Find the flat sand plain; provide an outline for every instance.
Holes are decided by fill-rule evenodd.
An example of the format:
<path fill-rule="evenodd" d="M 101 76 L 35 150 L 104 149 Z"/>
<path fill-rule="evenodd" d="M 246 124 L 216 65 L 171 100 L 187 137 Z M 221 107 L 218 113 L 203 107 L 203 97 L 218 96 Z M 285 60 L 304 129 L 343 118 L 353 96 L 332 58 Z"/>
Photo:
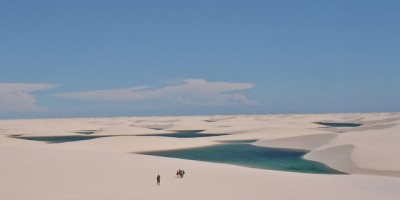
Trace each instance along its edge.
<path fill-rule="evenodd" d="M 323 199 L 364 199 L 398 199 L 400 195 L 400 113 L 353 113 L 349 114 L 263 115 L 197 116 L 151 117 L 85 118 L 8 120 L 0 120 L 0 199 L 11 200 L 102 200 L 119 199 L 123 200 L 186 199 Z M 347 173 L 346 175 L 328 175 L 297 173 L 250 168 L 234 165 L 143 155 L 136 153 L 146 151 L 181 149 L 219 144 L 228 140 L 257 140 L 252 144 L 258 146 L 310 150 L 303 158 L 323 163 L 334 169 Z M 87 140 L 53 143 L 21 139 L 25 137 L 52 137 L 55 136 L 99 136 Z M 167 134 L 189 130 L 201 130 L 200 134 L 227 134 L 219 136 L 191 138 L 179 138 L 142 135 Z M 355 127 L 333 127 L 319 124 L 315 122 L 362 124 Z M 179 169 L 185 169 L 187 175 L 182 179 L 176 177 L 175 172 Z M 156 177 L 159 173 L 161 177 L 161 186 L 156 186 Z"/>

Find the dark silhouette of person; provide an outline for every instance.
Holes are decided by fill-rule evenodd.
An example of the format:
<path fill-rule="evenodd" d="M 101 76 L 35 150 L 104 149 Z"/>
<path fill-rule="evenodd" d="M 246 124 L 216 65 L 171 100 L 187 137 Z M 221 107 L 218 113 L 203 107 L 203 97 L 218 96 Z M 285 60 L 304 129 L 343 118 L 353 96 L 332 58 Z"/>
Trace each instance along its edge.
<path fill-rule="evenodd" d="M 157 177 L 157 186 L 160 186 L 160 180 L 161 178 L 159 174 Z"/>

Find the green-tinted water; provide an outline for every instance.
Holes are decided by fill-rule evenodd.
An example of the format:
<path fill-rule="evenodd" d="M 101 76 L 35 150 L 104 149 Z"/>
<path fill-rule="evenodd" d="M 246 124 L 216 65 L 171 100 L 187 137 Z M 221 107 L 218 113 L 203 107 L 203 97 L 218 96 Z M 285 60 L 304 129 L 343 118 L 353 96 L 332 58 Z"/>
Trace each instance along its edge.
<path fill-rule="evenodd" d="M 320 163 L 306 160 L 301 157 L 307 153 L 306 151 L 299 151 L 282 149 L 258 147 L 250 144 L 242 143 L 235 144 L 226 144 L 197 148 L 186 149 L 180 150 L 162 151 L 146 152 L 141 154 L 178 158 L 193 160 L 203 161 L 232 164 L 256 168 L 306 173 L 329 174 L 341 174 L 341 172 L 336 171 Z"/>

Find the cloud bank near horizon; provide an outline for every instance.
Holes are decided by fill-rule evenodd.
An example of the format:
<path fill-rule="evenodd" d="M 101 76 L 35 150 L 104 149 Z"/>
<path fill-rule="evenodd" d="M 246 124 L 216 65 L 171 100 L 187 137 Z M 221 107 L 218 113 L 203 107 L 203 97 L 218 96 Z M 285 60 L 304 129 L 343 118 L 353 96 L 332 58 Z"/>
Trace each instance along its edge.
<path fill-rule="evenodd" d="M 142 100 L 155 100 L 163 102 L 169 102 L 181 104 L 192 105 L 220 106 L 229 105 L 257 105 L 257 102 L 248 98 L 243 94 L 235 92 L 237 91 L 250 89 L 256 87 L 250 83 L 211 82 L 201 79 L 187 79 L 180 83 L 175 85 L 167 85 L 160 88 L 153 88 L 149 86 L 143 86 L 128 88 L 121 88 L 105 90 L 101 90 L 56 94 L 55 96 L 64 98 L 91 101 L 111 101 L 116 102 Z"/>
<path fill-rule="evenodd" d="M 38 105 L 35 97 L 32 93 L 39 91 L 47 90 L 56 87 L 51 84 L 41 84 L 19 83 L 0 83 L 0 112 L 10 113 L 8 112 L 17 113 L 32 113 L 43 112 L 48 111 L 46 107 Z"/>

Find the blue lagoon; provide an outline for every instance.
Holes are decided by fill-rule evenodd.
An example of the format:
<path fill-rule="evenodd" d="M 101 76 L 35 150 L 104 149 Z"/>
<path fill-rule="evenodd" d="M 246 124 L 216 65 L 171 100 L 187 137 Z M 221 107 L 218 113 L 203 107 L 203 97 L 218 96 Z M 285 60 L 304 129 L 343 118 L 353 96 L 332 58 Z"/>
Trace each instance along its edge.
<path fill-rule="evenodd" d="M 258 147 L 247 143 L 224 143 L 226 144 L 196 148 L 185 149 L 165 151 L 160 151 L 144 152 L 140 154 L 159 156 L 185 159 L 211 162 L 232 164 L 237 165 L 255 168 L 275 170 L 306 173 L 327 174 L 343 174 L 343 173 L 330 168 L 323 164 L 317 162 L 306 160 L 302 158 L 307 152 L 307 151 L 285 149 Z"/>

